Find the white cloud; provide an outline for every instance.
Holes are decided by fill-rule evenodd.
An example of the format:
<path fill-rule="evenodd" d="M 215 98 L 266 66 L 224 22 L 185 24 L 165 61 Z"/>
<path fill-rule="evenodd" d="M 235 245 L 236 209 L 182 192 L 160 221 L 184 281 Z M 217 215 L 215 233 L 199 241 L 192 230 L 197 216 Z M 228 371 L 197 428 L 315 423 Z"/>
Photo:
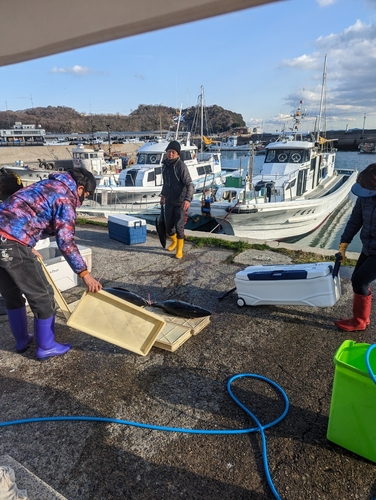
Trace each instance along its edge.
<path fill-rule="evenodd" d="M 327 7 L 327 6 L 335 4 L 337 0 L 316 0 L 319 6 L 322 7 Z"/>
<path fill-rule="evenodd" d="M 98 73 L 98 72 L 86 66 L 74 65 L 73 67 L 67 68 L 62 68 L 54 67 L 50 72 L 52 73 L 69 74 L 77 76 L 86 76 L 92 74 Z"/>
<path fill-rule="evenodd" d="M 366 24 L 358 20 L 353 24 L 337 34 L 332 33 L 326 36 L 321 36 L 314 42 L 315 50 L 310 54 L 304 54 L 294 59 L 282 61 L 280 68 L 294 69 L 297 78 L 300 77 L 299 82 L 304 80 L 304 91 L 298 90 L 286 96 L 285 101 L 293 111 L 300 99 L 303 99 L 303 106 L 307 108 L 309 118 L 317 114 L 320 101 L 324 59 L 327 54 L 327 86 L 326 101 L 327 115 L 349 122 L 356 116 L 361 117 L 364 113 L 371 114 L 371 109 L 376 109 L 376 26 L 372 24 Z"/>

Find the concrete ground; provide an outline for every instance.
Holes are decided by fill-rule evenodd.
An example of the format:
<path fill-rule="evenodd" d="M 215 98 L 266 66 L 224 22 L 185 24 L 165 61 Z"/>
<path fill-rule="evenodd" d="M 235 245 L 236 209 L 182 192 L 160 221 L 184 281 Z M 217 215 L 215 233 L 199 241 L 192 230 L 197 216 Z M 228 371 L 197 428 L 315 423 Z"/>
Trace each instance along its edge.
<path fill-rule="evenodd" d="M 290 404 L 288 414 L 281 422 L 265 431 L 270 474 L 277 492 L 284 500 L 370 500 L 376 497 L 375 464 L 327 440 L 326 436 L 334 373 L 333 355 L 345 339 L 371 343 L 375 341 L 374 313 L 367 331 L 348 334 L 335 328 L 333 320 L 349 315 L 352 297 L 349 269 L 342 274 L 342 297 L 332 308 L 276 305 L 238 308 L 234 292 L 219 302 L 218 297 L 233 288 L 235 273 L 248 265 L 290 262 L 288 258 L 270 251 L 247 250 L 231 263 L 232 250 L 200 246 L 186 241 L 184 258 L 180 261 L 161 247 L 155 234 L 148 233 L 145 243 L 129 246 L 109 238 L 107 228 L 77 227 L 77 243 L 92 249 L 94 275 L 107 287 L 123 287 L 153 301 L 179 299 L 204 307 L 212 312 L 210 325 L 173 352 L 154 347 L 144 357 L 68 327 L 62 313 L 57 316 L 56 337 L 59 342 L 72 342 L 72 348 L 66 355 L 41 363 L 35 360 L 35 345 L 23 354 L 17 354 L 6 316 L 0 316 L 1 421 L 53 416 L 97 416 L 165 426 L 198 429 L 237 429 L 255 427 L 255 423 L 230 397 L 226 389 L 227 380 L 235 374 L 257 374 L 272 380 L 286 391 Z M 110 422 L 51 421 L 0 427 L 0 454 L 11 457 L 67 499 L 98 500 L 201 499 L 267 500 L 274 498 L 264 472 L 259 433 L 232 435 L 196 435 L 143 429 Z M 281 396 L 267 383 L 249 377 L 233 382 L 234 392 L 264 425 L 282 414 L 284 406 Z M 76 302 L 85 291 L 81 280 L 79 286 L 62 293 L 68 303 Z"/>

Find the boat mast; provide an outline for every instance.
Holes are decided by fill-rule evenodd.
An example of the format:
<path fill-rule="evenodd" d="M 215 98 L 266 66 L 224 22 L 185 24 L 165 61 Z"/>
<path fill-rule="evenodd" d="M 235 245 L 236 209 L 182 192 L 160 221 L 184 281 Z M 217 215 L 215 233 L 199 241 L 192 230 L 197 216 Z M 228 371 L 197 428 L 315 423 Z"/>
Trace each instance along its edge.
<path fill-rule="evenodd" d="M 178 138 L 178 134 L 180 125 L 182 110 L 182 105 L 181 103 L 180 109 L 178 113 L 178 119 L 177 126 L 175 134 L 175 140 L 179 139 Z"/>
<path fill-rule="evenodd" d="M 324 97 L 326 85 L 326 71 L 327 59 L 327 55 L 325 55 L 324 64 L 321 94 L 320 104 L 319 115 L 317 126 L 316 135 L 316 141 L 319 141 L 321 127 L 322 113 Z"/>
<path fill-rule="evenodd" d="M 201 86 L 201 132 L 200 130 L 201 138 L 201 153 L 203 153 L 203 133 L 204 115 L 204 88 L 205 87 Z"/>

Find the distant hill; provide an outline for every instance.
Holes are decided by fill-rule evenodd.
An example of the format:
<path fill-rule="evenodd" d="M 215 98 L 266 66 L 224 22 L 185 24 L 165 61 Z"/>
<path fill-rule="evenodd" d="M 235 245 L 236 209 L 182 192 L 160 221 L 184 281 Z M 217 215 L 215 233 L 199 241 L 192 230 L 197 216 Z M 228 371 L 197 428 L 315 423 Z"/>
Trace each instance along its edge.
<path fill-rule="evenodd" d="M 108 130 L 108 125 L 110 131 L 135 131 L 168 130 L 176 124 L 179 111 L 174 108 L 157 105 L 146 105 L 142 104 L 128 115 L 114 114 L 99 114 L 101 115 L 79 113 L 72 108 L 61 106 L 40 107 L 16 111 L 9 110 L 0 112 L 0 129 L 11 128 L 17 122 L 28 124 L 40 125 L 46 132 L 55 134 L 90 133 Z M 229 132 L 234 128 L 245 127 L 245 123 L 241 114 L 226 110 L 219 106 L 215 105 L 205 108 L 204 134 L 208 135 Z M 190 107 L 182 111 L 182 118 L 180 128 L 199 134 L 201 125 L 198 107 Z"/>

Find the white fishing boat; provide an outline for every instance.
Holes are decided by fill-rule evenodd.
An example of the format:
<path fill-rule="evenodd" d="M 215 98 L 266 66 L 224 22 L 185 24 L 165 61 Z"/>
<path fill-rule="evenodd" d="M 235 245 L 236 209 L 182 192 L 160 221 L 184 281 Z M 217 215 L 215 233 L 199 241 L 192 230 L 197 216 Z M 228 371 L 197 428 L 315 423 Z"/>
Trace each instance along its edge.
<path fill-rule="evenodd" d="M 200 191 L 206 185 L 219 185 L 223 183 L 220 153 L 199 153 L 197 146 L 190 142 L 190 132 L 169 132 L 164 139 L 159 139 L 154 142 L 148 142 L 138 150 L 136 163 L 125 169 L 121 170 L 116 181 L 110 177 L 103 177 L 96 190 L 91 200 L 87 200 L 82 209 L 87 211 L 89 207 L 100 209 L 110 210 L 123 208 L 129 211 L 138 211 L 142 208 L 154 206 L 159 203 L 159 197 L 162 186 L 162 163 L 165 157 L 166 148 L 170 141 L 177 140 L 181 143 L 180 157 L 188 167 L 196 191 Z"/>
<path fill-rule="evenodd" d="M 359 144 L 358 148 L 360 153 L 369 154 L 375 154 L 376 152 L 376 137 L 372 137 L 365 140 L 363 143 Z"/>
<path fill-rule="evenodd" d="M 280 240 L 308 233 L 320 226 L 325 220 L 348 196 L 357 176 L 356 170 L 339 171 L 335 169 L 336 150 L 331 142 L 320 136 L 319 120 L 316 132 L 311 136 L 304 136 L 298 133 L 302 116 L 300 106 L 294 115 L 294 134 L 289 136 L 283 135 L 275 142 L 267 145 L 265 158 L 260 174 L 252 176 L 252 166 L 247 176 L 235 175 L 227 179 L 227 185 L 217 190 L 214 197 L 210 198 L 209 193 L 192 201 L 189 211 L 190 218 L 186 227 L 190 229 L 198 229 L 214 219 L 216 223 L 211 231 L 219 229 L 228 234 L 264 240 Z M 326 64 L 325 59 L 323 86 L 325 82 Z M 321 100 L 320 117 L 322 105 Z"/>
<path fill-rule="evenodd" d="M 207 147 L 207 151 L 242 151 L 249 152 L 251 148 L 251 143 L 247 142 L 243 144 L 239 144 L 239 137 L 236 135 L 230 135 L 225 139 L 221 141 L 212 141 Z"/>
<path fill-rule="evenodd" d="M 116 185 L 120 173 L 123 167 L 122 159 L 118 158 L 106 159 L 102 149 L 95 150 L 81 144 L 71 150 L 72 156 L 72 160 L 62 160 L 56 159 L 49 161 L 39 160 L 39 165 L 26 164 L 22 161 L 16 161 L 11 165 L 3 165 L 3 168 L 19 176 L 24 186 L 48 178 L 49 174 L 73 168 L 82 167 L 93 173 L 99 186 L 105 183 Z"/>
<path fill-rule="evenodd" d="M 82 143 L 73 148 L 72 151 L 73 168 L 78 168 L 83 167 L 92 173 L 96 178 L 99 186 L 106 182 L 109 184 L 117 185 L 119 175 L 123 167 L 123 163 L 121 158 L 106 158 L 105 155 L 104 150 L 100 148 L 94 149 L 91 147 L 85 147 Z"/>
<path fill-rule="evenodd" d="M 5 164 L 0 167 L 3 168 L 7 171 L 19 176 L 24 187 L 38 181 L 42 180 L 47 179 L 50 174 L 56 171 L 62 171 L 66 169 L 63 167 L 56 167 L 54 162 L 50 162 L 39 160 L 39 165 L 33 165 L 25 163 L 21 160 L 17 160 L 12 164 Z"/>

